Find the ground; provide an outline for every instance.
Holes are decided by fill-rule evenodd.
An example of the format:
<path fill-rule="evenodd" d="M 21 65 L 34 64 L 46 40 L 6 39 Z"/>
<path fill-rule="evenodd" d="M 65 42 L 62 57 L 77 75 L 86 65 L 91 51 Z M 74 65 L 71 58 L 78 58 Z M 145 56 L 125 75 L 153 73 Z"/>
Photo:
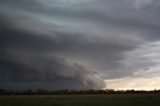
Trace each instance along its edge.
<path fill-rule="evenodd" d="M 49 96 L 45 95 L 37 96 L 0 96 L 0 106 L 160 106 L 160 95 L 145 94 L 121 94 L 117 95 L 57 95 Z"/>

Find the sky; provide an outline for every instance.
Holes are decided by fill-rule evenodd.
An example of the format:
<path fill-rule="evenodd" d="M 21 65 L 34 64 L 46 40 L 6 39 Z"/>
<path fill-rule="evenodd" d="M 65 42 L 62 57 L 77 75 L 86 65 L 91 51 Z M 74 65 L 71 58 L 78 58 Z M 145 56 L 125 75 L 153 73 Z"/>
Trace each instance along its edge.
<path fill-rule="evenodd" d="M 13 89 L 17 90 L 26 89 L 45 89 L 49 90 L 70 89 L 103 89 L 107 88 L 114 89 L 143 89 L 147 90 L 152 89 L 160 89 L 159 81 L 160 82 L 159 74 L 160 76 L 160 20 L 160 0 L 0 0 L 0 88 L 7 89 Z"/>

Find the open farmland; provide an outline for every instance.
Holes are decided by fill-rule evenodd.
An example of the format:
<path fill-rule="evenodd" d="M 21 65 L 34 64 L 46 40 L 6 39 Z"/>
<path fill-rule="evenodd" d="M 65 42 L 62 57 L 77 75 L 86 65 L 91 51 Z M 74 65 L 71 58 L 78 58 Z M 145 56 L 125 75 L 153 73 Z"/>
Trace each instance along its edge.
<path fill-rule="evenodd" d="M 115 94 L 113 95 L 52 95 L 54 96 L 48 95 L 42 95 L 24 96 L 0 96 L 0 106 L 160 106 L 160 95 L 146 94 Z"/>

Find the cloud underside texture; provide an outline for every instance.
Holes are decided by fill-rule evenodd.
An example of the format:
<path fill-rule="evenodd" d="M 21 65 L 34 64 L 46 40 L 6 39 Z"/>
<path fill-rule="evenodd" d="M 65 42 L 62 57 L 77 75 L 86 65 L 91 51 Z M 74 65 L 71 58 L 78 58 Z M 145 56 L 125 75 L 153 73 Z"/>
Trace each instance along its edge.
<path fill-rule="evenodd" d="M 1 51 L 0 60 L 0 88 L 19 89 L 37 89 L 39 88 L 52 90 L 53 89 L 94 89 L 103 88 L 106 86 L 103 80 L 128 77 L 143 77 L 150 76 L 154 77 L 158 72 L 159 62 L 158 58 L 159 46 L 160 23 L 159 22 L 159 8 L 160 2 L 157 0 L 119 0 L 121 1 L 113 0 L 60 0 L 45 0 L 47 1 L 39 0 L 0 0 L 0 53 Z"/>

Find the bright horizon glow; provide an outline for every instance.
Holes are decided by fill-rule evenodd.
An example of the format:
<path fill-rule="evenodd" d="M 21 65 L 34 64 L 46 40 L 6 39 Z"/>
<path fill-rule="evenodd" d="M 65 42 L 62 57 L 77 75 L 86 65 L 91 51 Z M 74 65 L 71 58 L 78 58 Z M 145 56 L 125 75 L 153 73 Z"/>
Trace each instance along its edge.
<path fill-rule="evenodd" d="M 131 89 L 138 90 L 151 90 L 160 89 L 160 83 L 159 85 L 160 79 L 157 75 L 157 77 L 145 78 L 138 77 L 134 78 L 128 77 L 127 78 L 115 79 L 105 80 L 106 85 L 107 85 L 106 89 L 110 89 L 121 90 L 133 90 Z"/>

